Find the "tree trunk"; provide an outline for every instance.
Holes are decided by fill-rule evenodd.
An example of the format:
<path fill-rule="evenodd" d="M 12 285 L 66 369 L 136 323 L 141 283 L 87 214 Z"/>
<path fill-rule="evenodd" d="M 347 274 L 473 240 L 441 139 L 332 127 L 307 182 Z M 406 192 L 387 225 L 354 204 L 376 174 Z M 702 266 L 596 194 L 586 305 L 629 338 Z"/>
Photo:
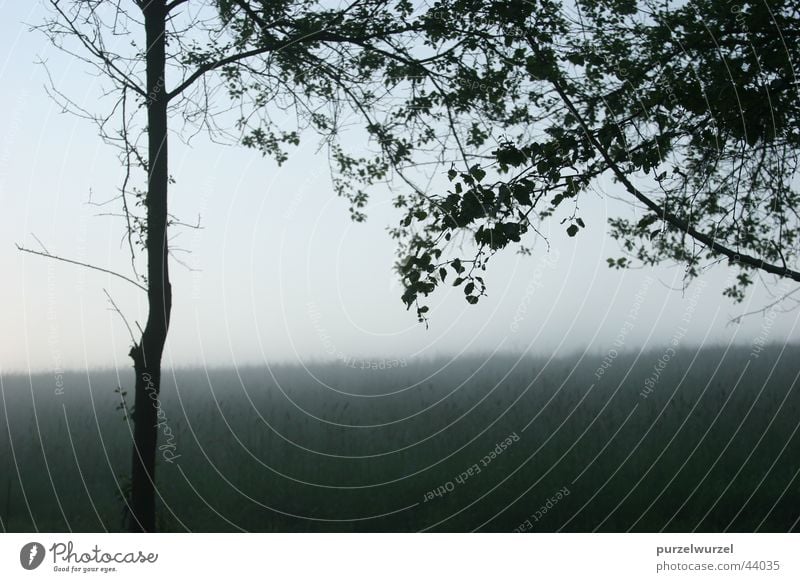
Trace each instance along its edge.
<path fill-rule="evenodd" d="M 133 346 L 130 353 L 136 374 L 133 418 L 134 428 L 134 440 L 132 463 L 129 530 L 133 532 L 151 532 L 155 530 L 155 466 L 158 431 L 158 417 L 162 355 L 168 331 L 171 308 L 171 288 L 168 269 L 167 222 L 168 211 L 167 98 L 165 82 L 165 40 L 166 0 L 149 0 L 142 3 L 144 16 L 147 47 L 146 66 L 148 133 L 148 186 L 145 200 L 147 220 L 146 245 L 147 259 L 148 319 L 139 344 Z"/>

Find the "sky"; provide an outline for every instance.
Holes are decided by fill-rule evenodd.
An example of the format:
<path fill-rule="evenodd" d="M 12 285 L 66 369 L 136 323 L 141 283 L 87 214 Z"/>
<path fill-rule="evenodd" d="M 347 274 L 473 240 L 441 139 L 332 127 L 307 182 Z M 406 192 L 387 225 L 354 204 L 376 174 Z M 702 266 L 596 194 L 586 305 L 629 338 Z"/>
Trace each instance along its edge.
<path fill-rule="evenodd" d="M 682 292 L 683 268 L 669 265 L 625 271 L 609 270 L 605 258 L 621 256 L 617 242 L 608 237 L 607 218 L 632 211 L 616 199 L 598 194 L 581 198 L 581 212 L 588 227 L 571 239 L 557 223 L 544 225 L 551 249 L 537 241 L 530 257 L 508 251 L 494 258 L 486 278 L 489 295 L 473 307 L 464 302 L 462 289 L 444 287 L 433 296 L 428 330 L 400 300 L 402 290 L 393 269 L 396 245 L 385 230 L 399 221 L 388 191 L 373 190 L 366 224 L 350 221 L 347 202 L 333 194 L 327 162 L 313 138 L 304 139 L 284 166 L 243 147 L 218 145 L 200 137 L 187 145 L 171 140 L 172 211 L 188 224 L 200 220 L 202 230 L 174 228 L 176 255 L 186 266 L 172 262 L 174 307 L 165 366 L 231 365 L 338 360 L 359 366 L 430 357 L 502 351 L 528 352 L 544 356 L 587 353 L 601 360 L 611 349 L 628 350 L 677 344 L 688 347 L 712 344 L 797 341 L 799 311 L 752 314 L 736 325 L 731 319 L 773 302 L 769 290 L 755 285 L 741 305 L 720 295 L 736 272 L 716 265 Z M 115 150 L 98 139 L 95 125 L 62 111 L 46 92 L 47 72 L 38 62 L 45 61 L 57 88 L 90 110 L 103 87 L 84 64 L 55 50 L 41 34 L 28 29 L 46 16 L 41 2 L 0 1 L 0 108 L 0 265 L 0 373 L 132 366 L 127 354 L 131 343 L 125 320 L 133 327 L 146 321 L 146 298 L 140 290 L 113 276 L 19 252 L 16 243 L 56 254 L 130 275 L 121 220 L 100 214 L 119 210 L 87 204 L 115 197 L 124 175 Z"/>

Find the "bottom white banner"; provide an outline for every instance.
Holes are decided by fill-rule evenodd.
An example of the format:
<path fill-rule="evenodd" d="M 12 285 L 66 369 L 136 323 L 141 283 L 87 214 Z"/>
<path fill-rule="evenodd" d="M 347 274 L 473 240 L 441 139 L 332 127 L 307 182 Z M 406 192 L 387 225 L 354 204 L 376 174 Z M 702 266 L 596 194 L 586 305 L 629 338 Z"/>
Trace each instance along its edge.
<path fill-rule="evenodd" d="M 800 580 L 800 537 L 793 534 L 335 534 L 0 534 L 0 581 L 65 579 L 78 580 L 169 580 L 171 576 L 197 576 L 201 581 L 223 576 L 232 579 L 356 581 L 397 581 L 446 579 L 461 581 L 579 579 L 626 581 L 683 579 L 690 580 Z"/>

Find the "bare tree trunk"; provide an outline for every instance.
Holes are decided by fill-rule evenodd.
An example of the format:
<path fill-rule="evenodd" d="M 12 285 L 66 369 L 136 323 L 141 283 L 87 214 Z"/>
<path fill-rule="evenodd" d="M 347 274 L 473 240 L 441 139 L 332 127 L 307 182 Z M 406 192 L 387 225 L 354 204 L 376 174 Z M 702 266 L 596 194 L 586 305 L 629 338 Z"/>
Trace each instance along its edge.
<path fill-rule="evenodd" d="M 168 269 L 167 222 L 168 203 L 167 97 L 165 83 L 165 42 L 166 0 L 149 0 L 141 3 L 145 21 L 147 48 L 146 60 L 148 133 L 148 187 L 145 201 L 147 217 L 146 247 L 148 262 L 147 276 L 148 290 L 148 319 L 139 344 L 134 346 L 130 353 L 135 369 L 134 440 L 132 463 L 129 530 L 133 532 L 151 532 L 155 530 L 155 463 L 158 432 L 157 405 L 160 389 L 162 355 L 168 331 L 171 308 L 171 288 Z"/>

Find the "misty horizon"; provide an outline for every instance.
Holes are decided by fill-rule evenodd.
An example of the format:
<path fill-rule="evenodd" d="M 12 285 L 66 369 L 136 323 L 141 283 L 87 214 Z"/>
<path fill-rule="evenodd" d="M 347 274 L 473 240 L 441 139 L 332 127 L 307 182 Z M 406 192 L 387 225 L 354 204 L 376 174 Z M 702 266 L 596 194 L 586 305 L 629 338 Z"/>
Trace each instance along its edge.
<path fill-rule="evenodd" d="M 0 263 L 0 532 L 670 532 L 795 532 L 800 526 L 800 366 L 800 140 L 797 103 L 800 18 L 791 2 L 731 2 L 355 0 L 167 0 L 125 1 L 47 0 L 5 3 L 0 46 Z M 35 570 L 45 546 L 28 541 L 19 566 Z"/>

